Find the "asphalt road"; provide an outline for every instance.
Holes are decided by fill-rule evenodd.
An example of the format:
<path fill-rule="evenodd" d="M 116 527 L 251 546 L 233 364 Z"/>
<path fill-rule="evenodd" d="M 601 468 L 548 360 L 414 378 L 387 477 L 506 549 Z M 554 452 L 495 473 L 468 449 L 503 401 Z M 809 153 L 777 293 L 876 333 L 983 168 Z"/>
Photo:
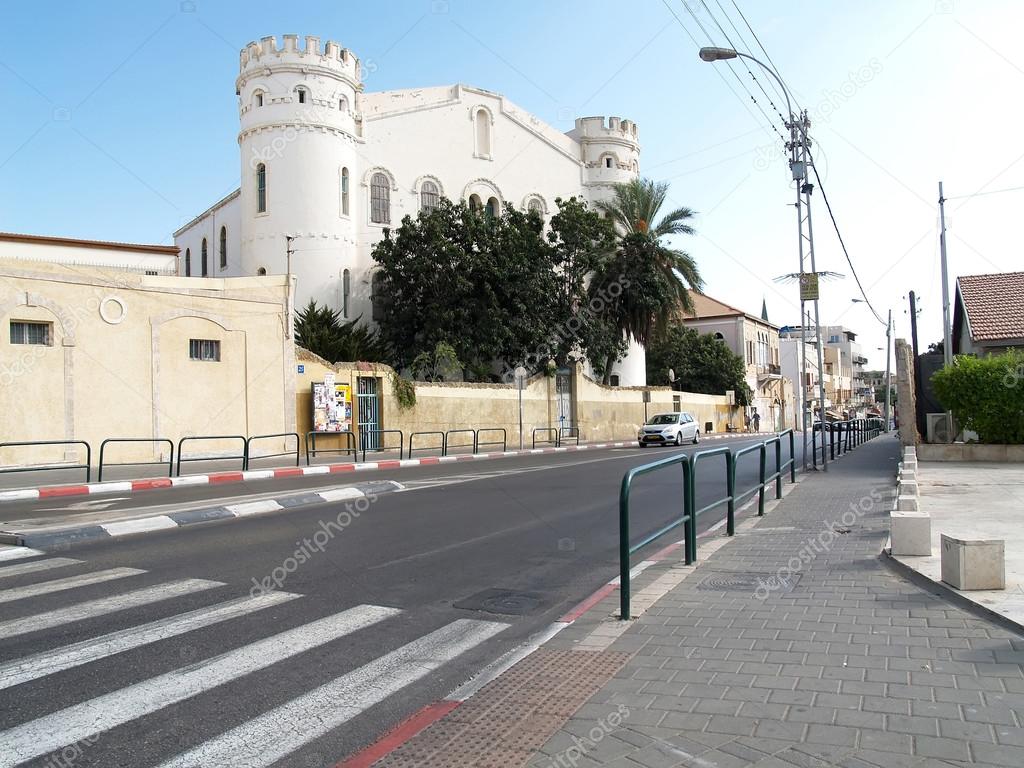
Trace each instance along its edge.
<path fill-rule="evenodd" d="M 352 502 L 327 503 L 280 513 L 182 528 L 80 547 L 50 556 L 0 562 L 0 765 L 48 765 L 47 755 L 77 741 L 75 767 L 267 765 L 323 768 L 368 744 L 411 713 L 444 696 L 507 651 L 513 649 L 617 575 L 617 499 L 622 475 L 628 468 L 676 453 L 678 449 L 614 449 L 375 472 L 371 479 L 396 479 L 408 488 L 355 507 Z M 634 540 L 663 526 L 681 511 L 680 472 L 672 468 L 639 479 L 632 502 Z M 114 505 L 182 504 L 202 499 L 324 486 L 322 476 L 226 486 L 185 487 L 114 501 Z M 103 612 L 89 602 L 172 584 L 188 593 Z M 237 615 L 212 623 L 205 610 L 225 602 L 260 596 L 258 585 L 273 587 L 275 604 Z M 698 507 L 726 493 L 724 461 L 715 457 L 698 469 Z M 60 506 L 44 501 L 0 508 L 0 517 L 51 514 Z M 757 455 L 747 455 L 738 468 L 739 491 L 755 484 Z M 56 581 L 91 575 L 110 580 L 69 586 L 44 594 Z M 77 560 L 44 570 L 10 570 L 59 557 Z M 155 626 L 144 645 L 136 638 L 139 625 L 179 617 Z M 701 517 L 699 531 L 723 519 L 724 508 Z M 681 538 L 682 528 L 649 547 L 654 550 Z M 700 446 L 745 445 L 752 441 L 740 438 Z M 494 599 L 487 589 L 510 593 Z M 334 485 L 355 479 L 332 477 Z"/>

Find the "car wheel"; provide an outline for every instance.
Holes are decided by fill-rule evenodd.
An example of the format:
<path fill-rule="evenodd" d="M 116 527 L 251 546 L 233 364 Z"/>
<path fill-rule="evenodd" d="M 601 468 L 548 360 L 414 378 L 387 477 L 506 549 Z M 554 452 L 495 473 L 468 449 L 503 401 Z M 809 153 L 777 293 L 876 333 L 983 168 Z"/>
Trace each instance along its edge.
<path fill-rule="evenodd" d="M 674 443 L 672 443 L 676 446 L 682 445 L 681 444 L 681 432 L 677 431 L 675 435 Z"/>
<path fill-rule="evenodd" d="M 699 435 L 700 433 L 698 428 L 696 431 L 695 429 L 693 440 L 693 444 L 698 444 L 699 442 Z"/>
<path fill-rule="evenodd" d="M 638 441 L 638 446 L 641 448 L 645 448 L 646 446 L 646 444 L 644 442 L 640 441 Z"/>

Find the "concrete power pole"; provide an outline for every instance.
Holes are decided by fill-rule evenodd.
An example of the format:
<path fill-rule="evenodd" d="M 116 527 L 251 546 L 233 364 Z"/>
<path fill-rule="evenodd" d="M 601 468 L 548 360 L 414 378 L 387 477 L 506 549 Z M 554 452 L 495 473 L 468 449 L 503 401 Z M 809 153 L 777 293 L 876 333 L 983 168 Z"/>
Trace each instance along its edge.
<path fill-rule="evenodd" d="M 941 270 L 942 288 L 943 320 L 944 365 L 949 367 L 952 363 L 951 328 L 946 239 L 946 230 L 944 214 L 944 205 L 943 184 L 940 180 L 939 185 L 940 236 Z"/>
<path fill-rule="evenodd" d="M 890 309 L 888 313 L 886 350 L 887 354 L 886 361 L 886 368 L 884 385 L 885 387 L 885 399 L 884 404 L 885 426 L 884 430 L 887 434 L 890 430 L 891 407 L 890 362 L 892 354 L 891 344 L 892 338 L 892 310 Z"/>

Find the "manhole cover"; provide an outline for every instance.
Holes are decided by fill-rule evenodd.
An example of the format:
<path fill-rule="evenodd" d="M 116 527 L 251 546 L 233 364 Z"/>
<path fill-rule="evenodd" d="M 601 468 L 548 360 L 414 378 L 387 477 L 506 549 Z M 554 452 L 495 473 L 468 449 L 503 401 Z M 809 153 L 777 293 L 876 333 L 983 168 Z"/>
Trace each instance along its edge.
<path fill-rule="evenodd" d="M 490 613 L 506 615 L 527 615 L 539 607 L 542 602 L 542 596 L 536 593 L 520 592 L 506 589 L 492 588 L 480 592 L 454 603 L 454 607 L 465 610 L 482 611 Z"/>
<path fill-rule="evenodd" d="M 792 590 L 798 582 L 801 574 L 797 573 L 780 580 L 776 574 L 766 573 L 717 572 L 706 576 L 697 586 L 697 590 L 725 592 L 748 592 L 752 593 L 764 588 L 765 584 L 779 585 L 773 591 L 787 592 Z"/>

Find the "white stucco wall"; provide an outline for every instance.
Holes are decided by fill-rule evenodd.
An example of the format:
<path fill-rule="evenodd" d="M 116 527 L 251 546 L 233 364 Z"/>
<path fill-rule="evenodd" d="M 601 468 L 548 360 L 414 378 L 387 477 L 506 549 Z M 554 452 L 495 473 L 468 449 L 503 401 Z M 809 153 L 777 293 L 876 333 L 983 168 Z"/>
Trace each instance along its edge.
<path fill-rule="evenodd" d="M 280 274 L 286 271 L 288 237 L 292 237 L 292 271 L 296 278 L 296 307 L 312 299 L 342 311 L 344 274 L 349 269 L 348 318 L 371 319 L 372 250 L 386 226 L 397 227 L 405 215 L 416 216 L 420 206 L 420 187 L 427 178 L 434 182 L 446 198 L 463 201 L 476 193 L 485 205 L 490 197 L 523 209 L 536 199 L 547 217 L 556 212 L 555 198 L 577 196 L 592 202 L 610 196 L 611 184 L 632 179 L 639 173 L 639 142 L 636 124 L 619 118 L 589 117 L 576 120 L 573 130 L 564 134 L 496 93 L 462 84 L 364 94 L 358 57 L 331 41 L 321 46 L 319 38 L 286 36 L 280 41 L 267 37 L 242 49 L 237 83 L 240 120 L 239 146 L 242 185 L 237 195 L 226 199 L 175 233 L 175 244 L 192 255 L 192 276 L 197 276 L 202 237 L 208 237 L 210 274 L 219 276 L 219 227 L 228 226 L 228 266 L 223 275 Z M 370 178 L 379 171 L 389 179 L 390 224 L 370 221 Z M 643 352 L 636 347 L 618 369 L 622 385 L 645 384 Z M 260 164 L 266 171 L 266 211 L 258 210 L 257 175 Z M 481 146 L 476 114 L 483 112 L 489 139 Z M 342 169 L 348 170 L 348 211 L 343 210 Z"/>

